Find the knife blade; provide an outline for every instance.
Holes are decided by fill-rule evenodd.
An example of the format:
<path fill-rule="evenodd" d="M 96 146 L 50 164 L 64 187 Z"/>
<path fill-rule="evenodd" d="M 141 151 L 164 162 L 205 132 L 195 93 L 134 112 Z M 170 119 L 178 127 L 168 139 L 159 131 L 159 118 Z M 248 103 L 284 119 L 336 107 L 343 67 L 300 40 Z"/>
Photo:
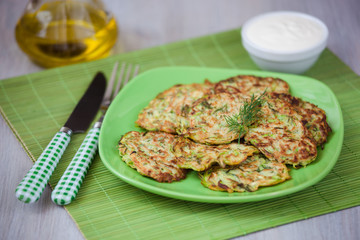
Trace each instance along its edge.
<path fill-rule="evenodd" d="M 99 109 L 105 91 L 106 79 L 103 73 L 98 72 L 72 112 L 63 127 L 57 132 L 33 166 L 25 176 L 16 189 L 16 197 L 21 201 L 27 203 L 31 203 L 35 202 L 39 199 L 59 161 L 70 141 L 73 133 L 77 133 L 84 132 L 89 126 Z"/>
<path fill-rule="evenodd" d="M 106 83 L 106 79 L 103 73 L 98 72 L 94 78 L 94 79 L 82 98 L 80 100 L 73 111 L 64 125 L 64 127 L 71 129 L 73 133 L 78 133 L 85 132 L 94 118 L 99 108 L 103 98 L 105 90 Z"/>

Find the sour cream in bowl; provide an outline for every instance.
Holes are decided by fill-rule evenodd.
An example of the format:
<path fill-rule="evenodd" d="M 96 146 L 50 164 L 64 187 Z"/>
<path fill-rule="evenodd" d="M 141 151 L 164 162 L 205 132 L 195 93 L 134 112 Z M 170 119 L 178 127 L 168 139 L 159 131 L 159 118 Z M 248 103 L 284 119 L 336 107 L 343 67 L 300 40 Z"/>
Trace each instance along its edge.
<path fill-rule="evenodd" d="M 328 30 L 325 24 L 320 20 L 307 14 L 297 12 L 285 11 L 281 11 L 262 14 L 251 19 L 246 22 L 243 27 L 241 33 L 243 45 L 253 60 L 261 69 L 282 72 L 294 73 L 299 74 L 304 72 L 310 68 L 316 61 L 326 46 L 328 37 Z"/>

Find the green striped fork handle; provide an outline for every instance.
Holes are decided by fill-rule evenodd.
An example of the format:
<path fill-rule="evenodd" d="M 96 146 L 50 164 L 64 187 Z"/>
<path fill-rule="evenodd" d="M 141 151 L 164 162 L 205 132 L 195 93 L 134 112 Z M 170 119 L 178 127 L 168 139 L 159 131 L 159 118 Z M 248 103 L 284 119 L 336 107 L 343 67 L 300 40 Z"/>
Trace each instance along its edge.
<path fill-rule="evenodd" d="M 77 195 L 81 185 L 96 153 L 98 142 L 101 122 L 96 122 L 94 126 L 88 133 L 80 147 L 66 170 L 57 184 L 51 195 L 51 198 L 54 203 L 58 205 L 66 205 L 70 203 L 74 200 Z"/>
<path fill-rule="evenodd" d="M 64 127 L 59 130 L 52 139 L 48 145 L 34 164 L 33 166 L 28 172 L 18 186 L 15 191 L 16 197 L 21 201 L 27 203 L 34 203 L 39 199 L 45 188 L 45 187 L 49 180 L 59 161 L 70 141 L 72 132 L 69 128 Z"/>

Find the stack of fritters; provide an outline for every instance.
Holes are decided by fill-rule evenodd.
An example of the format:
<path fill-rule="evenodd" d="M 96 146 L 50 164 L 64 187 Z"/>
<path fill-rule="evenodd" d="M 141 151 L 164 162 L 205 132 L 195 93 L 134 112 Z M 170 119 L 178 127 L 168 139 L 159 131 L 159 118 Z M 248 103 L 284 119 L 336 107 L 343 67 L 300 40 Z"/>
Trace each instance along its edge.
<path fill-rule="evenodd" d="M 141 127 L 151 132 L 146 133 L 130 132 L 124 135 L 119 143 L 120 154 L 122 158 L 129 166 L 134 168 L 141 174 L 152 178 L 160 182 L 169 182 L 181 180 L 186 177 L 186 169 L 198 171 L 203 185 L 213 190 L 233 192 L 254 191 L 261 186 L 270 186 L 284 181 L 290 178 L 286 165 L 305 166 L 315 160 L 317 153 L 317 146 L 323 146 L 331 129 L 326 121 L 326 116 L 323 110 L 312 104 L 290 95 L 288 83 L 280 79 L 268 77 L 264 78 L 252 76 L 237 76 L 215 83 L 211 83 L 207 80 L 202 84 L 176 85 L 160 94 L 154 99 L 140 113 L 136 122 Z M 258 118 L 242 137 L 236 132 L 230 131 L 225 118 L 238 114 L 240 107 L 250 100 L 251 95 L 260 96 L 266 90 Z M 237 143 L 240 136 L 242 143 Z"/>

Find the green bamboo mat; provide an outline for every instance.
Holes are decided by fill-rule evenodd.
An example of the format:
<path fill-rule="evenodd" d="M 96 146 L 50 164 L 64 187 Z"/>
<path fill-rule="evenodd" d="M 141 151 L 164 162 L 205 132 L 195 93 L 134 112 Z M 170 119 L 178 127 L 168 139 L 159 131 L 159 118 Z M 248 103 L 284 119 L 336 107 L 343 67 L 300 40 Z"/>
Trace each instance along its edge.
<path fill-rule="evenodd" d="M 103 165 L 99 157 L 96 157 L 76 200 L 66 208 L 84 235 L 88 239 L 206 239 L 223 239 L 247 234 L 256 231 L 358 205 L 360 204 L 360 106 L 360 77 L 355 74 L 330 51 L 326 49 L 320 59 L 312 69 L 305 74 L 326 83 L 335 93 L 342 107 L 345 125 L 345 137 L 341 155 L 334 169 L 319 183 L 300 192 L 280 198 L 265 201 L 239 204 L 209 204 L 183 201 L 159 196 L 136 188 L 125 183 L 110 173 Z M 242 47 L 239 29 L 183 41 L 148 49 L 117 55 L 98 61 L 58 68 L 0 81 L 0 101 L 2 114 L 32 160 L 36 159 L 65 121 L 96 72 L 102 69 L 109 78 L 114 61 L 125 61 L 131 63 L 139 63 L 142 71 L 161 66 L 177 65 L 248 69 L 257 69 Z M 54 187 L 85 136 L 80 134 L 74 136 L 50 182 Z"/>

